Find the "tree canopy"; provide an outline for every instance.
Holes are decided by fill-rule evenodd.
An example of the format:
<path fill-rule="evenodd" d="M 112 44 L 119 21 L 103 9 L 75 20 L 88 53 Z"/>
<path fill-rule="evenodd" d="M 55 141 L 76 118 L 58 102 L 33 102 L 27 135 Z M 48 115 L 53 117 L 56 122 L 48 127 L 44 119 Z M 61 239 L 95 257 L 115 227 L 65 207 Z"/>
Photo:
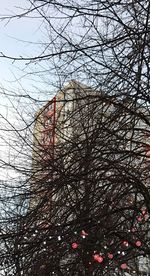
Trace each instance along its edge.
<path fill-rule="evenodd" d="M 16 170 L 19 176 L 9 181 L 1 183 L 2 190 L 8 191 L 1 196 L 2 207 L 1 248 L 1 273 L 5 275 L 29 276 L 44 275 L 140 275 L 140 273 L 148 273 L 149 237 L 149 212 L 150 208 L 149 183 L 150 131 L 149 56 L 149 14 L 150 2 L 146 1 L 123 0 L 117 1 L 105 0 L 101 1 L 75 0 L 58 1 L 54 0 L 34 1 L 28 0 L 29 8 L 21 13 L 9 17 L 9 21 L 23 17 L 39 17 L 45 28 L 45 36 L 41 40 L 38 54 L 34 56 L 11 56 L 1 53 L 1 58 L 8 58 L 13 61 L 27 64 L 27 74 L 33 74 L 44 82 L 49 84 L 50 90 L 57 88 L 64 95 L 62 99 L 56 98 L 57 115 L 56 124 L 44 118 L 47 108 L 52 106 L 52 100 L 43 106 L 35 115 L 35 103 L 39 105 L 38 99 L 32 98 L 26 91 L 25 96 L 31 104 L 25 107 L 26 113 L 21 112 L 19 105 L 15 108 L 19 121 L 19 127 L 4 118 L 8 128 L 4 130 L 11 133 L 9 143 L 15 158 L 10 158 L 9 162 L 2 160 L 3 166 Z M 45 130 L 48 140 L 52 135 L 56 137 L 57 141 L 53 142 L 53 153 L 50 146 L 45 146 L 40 137 Z M 42 126 L 38 134 L 34 134 L 37 122 Z M 72 86 L 65 87 L 66 81 Z M 53 125 L 54 133 L 49 129 Z M 46 100 L 50 100 L 48 92 Z"/>

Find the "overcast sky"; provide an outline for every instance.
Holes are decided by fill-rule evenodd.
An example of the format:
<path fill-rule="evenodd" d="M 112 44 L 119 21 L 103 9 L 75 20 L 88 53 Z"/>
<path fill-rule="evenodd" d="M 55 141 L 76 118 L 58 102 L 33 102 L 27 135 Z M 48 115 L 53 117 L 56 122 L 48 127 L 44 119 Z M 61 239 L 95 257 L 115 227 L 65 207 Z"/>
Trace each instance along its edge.
<path fill-rule="evenodd" d="M 28 0 L 2 0 L 0 8 L 0 52 L 4 52 L 2 53 L 9 56 L 19 56 L 24 55 L 29 56 L 35 53 L 36 49 L 33 45 L 23 41 L 38 42 L 41 38 L 41 33 L 39 27 L 41 22 L 37 19 L 32 19 L 24 18 L 8 20 L 2 20 L 3 16 L 7 16 L 12 15 L 19 14 L 23 8 L 27 7 L 29 4 Z M 5 120 L 3 120 L 2 115 L 13 123 L 15 119 L 14 114 L 12 111 L 10 102 L 4 94 L 5 89 L 9 89 L 10 93 L 11 92 L 16 89 L 18 92 L 19 88 L 19 82 L 13 82 L 16 76 L 17 79 L 22 73 L 18 70 L 24 67 L 23 63 L 19 62 L 13 63 L 7 59 L 0 58 L 0 179 L 6 179 L 6 172 L 3 168 L 2 164 L 1 159 L 8 161 L 9 153 L 10 149 L 6 146 L 5 139 L 8 143 L 8 133 L 2 130 L 7 128 Z M 30 87 L 27 80 L 23 78 L 23 88 L 26 89 L 26 82 L 28 87 Z M 1 88 L 4 87 L 4 90 Z M 33 113 L 34 116 L 34 110 Z"/>
<path fill-rule="evenodd" d="M 28 43 L 22 41 L 32 41 L 34 42 L 40 39 L 41 34 L 39 30 L 40 22 L 38 19 L 33 19 L 22 18 L 18 19 L 14 19 L 8 22 L 7 20 L 0 20 L 0 52 L 2 52 L 6 55 L 12 56 L 27 55 L 32 55 L 32 53 L 35 53 L 35 47 Z M 30 3 L 26 0 L 5 0 L 1 2 L 0 15 L 1 17 L 5 15 L 17 14 L 21 12 L 21 8 L 27 7 Z M 13 74 L 16 74 L 15 66 L 19 67 L 21 63 L 15 63 L 12 67 L 12 62 L 1 58 L 0 61 L 0 83 L 2 83 L 6 80 L 10 80 L 13 78 Z"/>

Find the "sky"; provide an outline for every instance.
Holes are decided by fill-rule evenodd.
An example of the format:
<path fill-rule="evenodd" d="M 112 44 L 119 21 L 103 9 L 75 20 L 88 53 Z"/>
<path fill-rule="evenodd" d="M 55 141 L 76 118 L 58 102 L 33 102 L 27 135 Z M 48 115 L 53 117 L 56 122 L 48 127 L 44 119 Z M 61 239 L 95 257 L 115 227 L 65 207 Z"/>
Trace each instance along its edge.
<path fill-rule="evenodd" d="M 30 55 L 35 54 L 35 47 L 31 43 L 27 43 L 27 41 L 33 42 L 37 42 L 41 37 L 41 33 L 39 29 L 40 23 L 40 19 L 16 18 L 11 20 L 1 19 L 0 22 L 0 52 L 6 55 L 11 56 L 21 56 L 25 55 L 29 56 Z M 0 58 L 0 83 L 5 83 L 10 81 L 14 79 L 14 75 L 16 76 L 18 73 L 18 69 L 24 65 L 20 62 L 12 63 L 13 62 L 2 58 Z M 29 4 L 27 0 L 6 0 L 1 2 L 1 6 L 0 13 L 0 17 L 3 18 L 3 16 L 19 14 L 26 6 L 27 8 Z"/>
<path fill-rule="evenodd" d="M 23 11 L 23 9 L 29 5 L 29 2 L 26 0 L 5 0 L 1 1 L 0 16 L 0 53 L 10 56 L 28 56 L 35 55 L 36 51 L 35 44 L 34 46 L 26 41 L 35 42 L 41 40 L 41 32 L 39 28 L 41 24 L 40 19 L 19 18 L 21 19 L 16 18 L 11 20 L 3 19 L 5 15 L 6 16 L 18 14 Z M 4 130 L 8 128 L 6 122 L 2 117 L 3 117 L 11 121 L 12 125 L 16 122 L 14 112 L 11 106 L 12 105 L 9 99 L 4 95 L 3 91 L 18 91 L 23 88 L 24 89 L 30 89 L 31 82 L 28 81 L 28 79 L 24 78 L 18 81 L 14 81 L 19 78 L 23 75 L 22 69 L 24 68 L 24 64 L 21 62 L 17 62 L 13 63 L 9 60 L 4 58 L 0 58 L 0 179 L 6 179 L 6 173 L 3 169 L 1 159 L 8 161 L 9 156 L 10 152 L 10 148 L 6 145 L 8 141 L 8 132 Z M 22 102 L 22 110 L 25 109 Z M 18 103 L 16 102 L 14 105 Z M 33 115 L 34 117 L 34 110 Z"/>

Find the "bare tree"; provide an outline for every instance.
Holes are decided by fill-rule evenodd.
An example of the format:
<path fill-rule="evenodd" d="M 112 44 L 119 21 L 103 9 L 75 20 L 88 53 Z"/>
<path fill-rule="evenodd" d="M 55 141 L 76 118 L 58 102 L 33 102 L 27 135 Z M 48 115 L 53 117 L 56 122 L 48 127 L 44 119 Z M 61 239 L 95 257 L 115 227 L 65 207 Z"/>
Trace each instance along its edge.
<path fill-rule="evenodd" d="M 83 89 L 81 84 L 77 87 L 73 98 L 64 100 L 62 112 L 65 104 L 68 110 L 63 120 L 58 120 L 54 128 L 59 141 L 54 144 L 53 153 L 49 147 L 45 147 L 33 132 L 32 123 L 38 121 L 43 126 L 40 115 L 45 113 L 45 106 L 31 123 L 26 122 L 26 130 L 34 135 L 34 143 L 18 130 L 14 129 L 29 151 L 35 153 L 32 159 L 35 167 L 30 169 L 22 168 L 22 173 L 27 177 L 19 186 L 18 198 L 24 198 L 30 206 L 25 212 L 10 216 L 16 227 L 9 227 L 2 239 L 7 243 L 4 259 L 10 259 L 17 275 L 101 275 L 122 275 L 123 271 L 131 275 L 140 273 L 139 262 L 149 255 L 149 226 L 148 222 L 149 214 L 149 152 L 150 118 L 149 107 L 150 103 L 149 88 L 149 1 L 107 1 L 47 1 L 29 1 L 30 5 L 29 9 L 23 13 L 15 16 L 30 16 L 35 14 L 42 18 L 47 32 L 47 41 L 43 41 L 43 48 L 39 55 L 31 57 L 9 57 L 2 53 L 1 57 L 29 63 L 28 70 L 32 69 L 32 64 L 38 63 L 38 76 L 46 75 L 46 80 L 62 89 L 63 83 L 73 78 L 84 82 L 91 87 Z M 69 102 L 76 104 L 70 112 L 68 106 Z M 62 130 L 62 124 L 67 128 Z M 28 160 L 27 153 L 24 158 Z"/>

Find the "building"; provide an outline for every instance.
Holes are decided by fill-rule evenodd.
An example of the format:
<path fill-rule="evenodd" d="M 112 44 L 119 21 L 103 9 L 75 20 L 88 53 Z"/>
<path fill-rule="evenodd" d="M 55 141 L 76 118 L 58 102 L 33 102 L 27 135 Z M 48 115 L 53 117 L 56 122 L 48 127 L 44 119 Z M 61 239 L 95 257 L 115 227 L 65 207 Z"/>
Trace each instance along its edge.
<path fill-rule="evenodd" d="M 97 93 L 93 91 L 92 92 L 91 88 L 79 83 L 75 81 L 72 81 L 61 90 L 36 113 L 35 118 L 35 122 L 33 140 L 32 170 L 33 172 L 32 183 L 38 182 L 40 187 L 40 181 L 41 177 L 43 182 L 43 176 L 47 177 L 47 169 L 45 168 L 45 164 L 49 162 L 48 170 L 49 177 L 51 180 L 54 176 L 54 160 L 57 158 L 59 149 L 62 143 L 64 144 L 65 141 L 69 143 L 70 139 L 78 132 L 79 118 L 85 110 L 87 105 L 89 101 L 89 97 L 93 97 Z M 35 198 L 30 200 L 30 209 L 35 203 Z M 50 166 L 53 172 L 50 176 Z M 34 183 L 33 185 L 33 195 L 34 193 Z M 87 117 L 86 121 L 90 119 Z M 43 162 L 44 164 L 44 170 L 43 169 Z M 61 155 L 62 153 L 62 147 L 61 149 Z M 38 197 L 37 195 L 36 201 Z"/>
<path fill-rule="evenodd" d="M 79 209 L 81 213 L 82 225 L 86 216 L 86 204 L 89 200 L 91 217 L 98 216 L 99 213 L 105 214 L 105 211 L 115 209 L 118 215 L 110 215 L 108 224 L 104 215 L 104 219 L 95 227 L 107 229 L 112 225 L 116 219 L 122 219 L 123 216 L 120 210 L 130 209 L 132 217 L 136 224 L 137 209 L 145 210 L 141 198 L 138 198 L 132 183 L 137 179 L 136 174 L 142 174 L 140 181 L 148 185 L 149 173 L 149 169 L 147 165 L 149 158 L 149 142 L 146 138 L 149 132 L 145 125 L 145 121 L 142 116 L 147 116 L 144 109 L 140 107 L 135 111 L 134 106 L 131 99 L 125 100 L 97 91 L 74 81 L 72 81 L 57 93 L 55 97 L 39 110 L 35 118 L 33 157 L 33 172 L 32 191 L 34 196 L 30 203 L 30 209 L 38 207 L 41 211 L 37 221 L 38 226 L 43 229 L 50 229 L 53 224 L 57 225 L 62 216 L 66 212 L 65 222 L 68 223 L 75 217 Z M 130 222 L 125 221 L 123 225 L 124 232 L 129 236 L 128 239 L 131 239 Z M 74 213 L 67 214 L 68 202 L 64 200 L 64 195 L 69 198 L 70 210 L 75 210 Z M 65 255 L 60 262 L 60 266 L 69 261 L 69 255 Z M 115 251 L 116 241 L 114 237 L 114 255 L 119 253 Z M 90 195 L 96 190 L 94 200 Z M 132 211 L 135 203 L 136 209 L 134 215 Z M 101 245 L 103 245 L 105 238 L 101 239 Z M 73 194 L 72 188 L 77 187 Z M 119 252 L 123 249 L 120 244 Z M 81 204 L 84 199 L 85 205 Z M 93 232 L 93 239 L 95 239 L 95 235 Z M 134 268 L 132 262 L 129 264 Z M 88 231 L 93 231 L 94 227 Z M 69 275 L 68 272 L 63 275 Z M 58 242 L 60 237 L 58 234 Z"/>

